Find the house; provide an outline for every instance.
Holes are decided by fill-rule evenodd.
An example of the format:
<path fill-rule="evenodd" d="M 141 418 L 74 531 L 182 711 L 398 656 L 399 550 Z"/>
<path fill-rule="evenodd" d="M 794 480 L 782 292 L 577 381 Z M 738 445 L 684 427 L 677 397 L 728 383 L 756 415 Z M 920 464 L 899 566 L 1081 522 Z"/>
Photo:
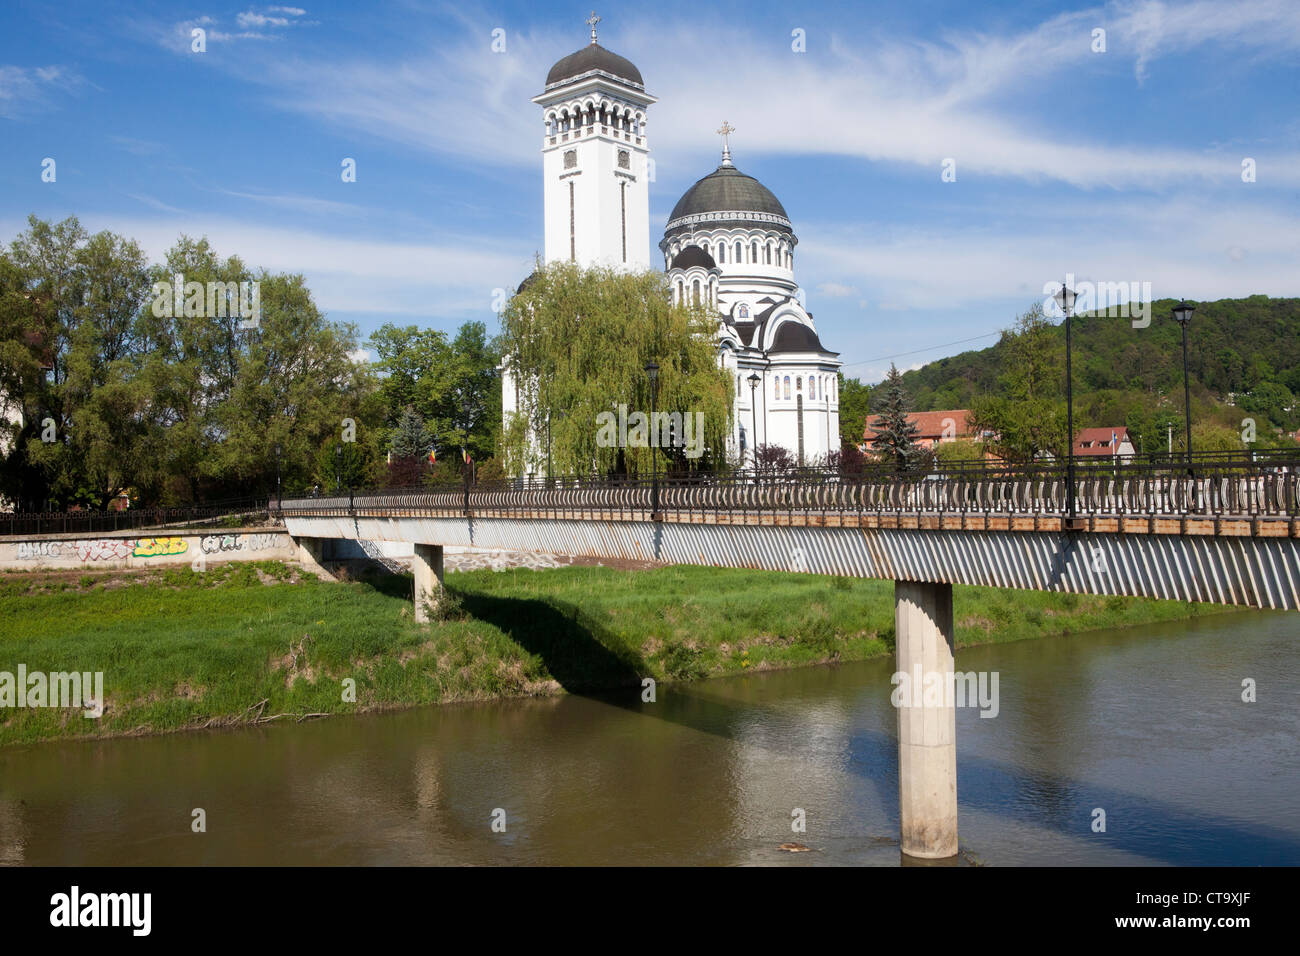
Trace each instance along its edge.
<path fill-rule="evenodd" d="M 976 434 L 970 410 L 958 409 L 908 413 L 907 419 L 918 427 L 915 441 L 918 447 L 928 450 L 934 449 L 940 444 L 961 439 L 974 440 L 992 437 L 989 433 Z M 864 431 L 864 445 L 866 451 L 875 450 L 876 434 L 872 429 L 881 427 L 881 418 L 869 416 Z"/>
<path fill-rule="evenodd" d="M 1104 427 L 1082 429 L 1075 435 L 1073 451 L 1076 458 L 1114 457 L 1129 458 L 1135 456 L 1135 448 L 1128 434 L 1126 426 Z"/>

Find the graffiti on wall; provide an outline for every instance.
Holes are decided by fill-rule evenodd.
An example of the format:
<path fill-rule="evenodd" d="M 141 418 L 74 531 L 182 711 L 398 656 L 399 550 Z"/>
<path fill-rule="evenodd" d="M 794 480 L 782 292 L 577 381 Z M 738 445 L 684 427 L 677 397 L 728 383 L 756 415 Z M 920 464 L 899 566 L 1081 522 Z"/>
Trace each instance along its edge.
<path fill-rule="evenodd" d="M 123 560 L 129 557 L 142 558 L 166 557 L 186 554 L 192 542 L 183 537 L 168 536 L 140 538 L 92 539 L 73 541 L 27 541 L 14 543 L 14 555 L 17 560 L 37 562 L 72 557 L 73 551 L 81 562 L 93 562 Z M 285 536 L 275 533 L 252 534 L 219 534 L 201 536 L 196 543 L 201 554 L 209 555 L 224 553 L 259 552 L 277 549 L 282 545 Z"/>
<path fill-rule="evenodd" d="M 276 548 L 278 543 L 278 536 L 274 534 L 256 534 L 248 535 L 228 534 L 204 536 L 200 542 L 200 548 L 204 554 L 214 554 L 224 552 L 237 552 L 247 550 L 256 552 Z"/>
<path fill-rule="evenodd" d="M 79 557 L 82 562 L 90 561 L 113 560 L 123 559 L 131 555 L 136 543 L 134 539 L 101 539 L 97 540 L 76 541 L 75 545 Z"/>
<path fill-rule="evenodd" d="M 61 542 L 55 541 L 38 541 L 36 542 L 21 542 L 16 545 L 16 555 L 19 560 L 37 560 L 45 558 L 60 558 L 60 548 Z"/>
<path fill-rule="evenodd" d="M 183 538 L 175 537 L 164 537 L 160 538 L 140 538 L 132 551 L 132 555 L 138 557 L 150 557 L 181 554 L 187 551 L 188 544 Z"/>

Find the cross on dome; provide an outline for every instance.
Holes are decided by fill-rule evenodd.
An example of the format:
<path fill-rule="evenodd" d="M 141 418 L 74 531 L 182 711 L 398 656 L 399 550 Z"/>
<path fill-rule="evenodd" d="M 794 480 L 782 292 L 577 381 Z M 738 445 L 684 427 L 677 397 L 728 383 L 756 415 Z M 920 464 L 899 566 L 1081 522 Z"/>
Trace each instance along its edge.
<path fill-rule="evenodd" d="M 732 165 L 729 146 L 729 135 L 737 130 L 732 126 L 728 122 L 724 120 L 722 126 L 715 132 L 723 137 L 723 142 L 722 165 Z"/>
<path fill-rule="evenodd" d="M 596 24 L 603 20 L 592 10 L 589 18 L 585 21 L 591 28 L 591 43 L 596 45 L 597 39 Z"/>

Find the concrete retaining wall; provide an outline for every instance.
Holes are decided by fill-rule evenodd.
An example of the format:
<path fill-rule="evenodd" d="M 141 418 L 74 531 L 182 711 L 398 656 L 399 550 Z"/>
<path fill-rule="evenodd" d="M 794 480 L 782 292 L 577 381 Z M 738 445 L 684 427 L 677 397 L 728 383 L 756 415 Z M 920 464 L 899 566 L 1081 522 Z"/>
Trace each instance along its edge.
<path fill-rule="evenodd" d="M 230 561 L 268 560 L 295 561 L 297 550 L 291 537 L 284 531 L 253 528 L 203 531 L 104 532 L 93 535 L 46 535 L 0 540 L 0 570 L 143 568 L 157 566 L 193 565 L 200 560 L 206 563 Z"/>

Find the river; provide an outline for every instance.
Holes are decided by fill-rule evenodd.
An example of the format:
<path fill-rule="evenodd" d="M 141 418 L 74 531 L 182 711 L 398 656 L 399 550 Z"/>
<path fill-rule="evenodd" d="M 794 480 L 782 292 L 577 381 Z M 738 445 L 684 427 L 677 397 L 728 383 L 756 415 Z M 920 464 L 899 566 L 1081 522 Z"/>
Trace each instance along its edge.
<path fill-rule="evenodd" d="M 655 703 L 643 703 L 636 689 L 617 695 L 467 704 L 236 730 L 13 747 L 0 750 L 0 863 L 91 865 L 154 864 L 664 864 L 899 865 L 895 712 L 890 703 L 892 662 L 882 660 L 660 686 Z M 1300 864 L 1300 676 L 1296 662 L 1300 615 L 1251 611 L 1128 630 L 964 649 L 956 656 L 959 670 L 998 672 L 998 715 L 990 720 L 972 708 L 957 710 L 960 864 Z M 1256 681 L 1258 702 L 1242 702 L 1242 680 Z M 204 811 L 207 832 L 192 832 L 195 809 Z M 790 854 L 777 848 L 790 840 L 813 850 Z M 1105 811 L 1105 832 L 1092 830 L 1097 807 Z M 791 830 L 794 811 L 803 810 L 805 832 Z"/>

